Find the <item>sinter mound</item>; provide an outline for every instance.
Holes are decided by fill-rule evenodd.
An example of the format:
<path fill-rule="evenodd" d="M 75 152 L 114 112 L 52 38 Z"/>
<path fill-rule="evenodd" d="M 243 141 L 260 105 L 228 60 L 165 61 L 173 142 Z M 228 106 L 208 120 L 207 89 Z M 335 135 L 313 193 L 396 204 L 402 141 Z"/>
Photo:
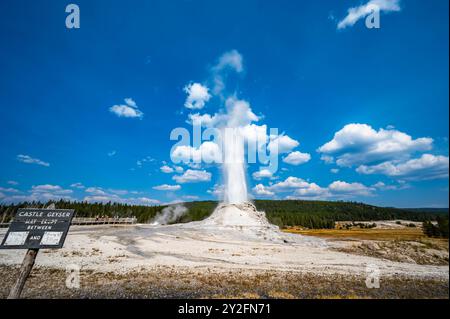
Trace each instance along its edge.
<path fill-rule="evenodd" d="M 206 231 L 214 232 L 219 231 L 222 236 L 238 238 L 243 238 L 281 243 L 300 243 L 310 245 L 324 246 L 324 241 L 315 238 L 303 236 L 293 235 L 281 232 L 278 226 L 272 224 L 268 221 L 264 212 L 259 212 L 251 202 L 246 202 L 241 204 L 231 204 L 221 203 L 214 211 L 211 216 L 204 220 L 199 222 L 186 224 L 187 227 L 194 226 Z"/>

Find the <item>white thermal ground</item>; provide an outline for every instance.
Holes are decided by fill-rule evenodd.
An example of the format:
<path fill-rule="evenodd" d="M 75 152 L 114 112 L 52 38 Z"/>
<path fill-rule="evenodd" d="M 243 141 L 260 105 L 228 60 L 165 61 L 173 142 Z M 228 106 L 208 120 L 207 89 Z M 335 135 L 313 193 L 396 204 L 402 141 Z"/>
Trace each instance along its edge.
<path fill-rule="evenodd" d="M 243 270 L 250 274 L 261 270 L 282 271 L 328 275 L 339 274 L 365 276 L 367 266 L 378 266 L 382 277 L 396 277 L 431 278 L 448 281 L 449 271 L 448 266 L 419 265 L 414 263 L 394 262 L 389 260 L 335 251 L 336 246 L 334 242 L 313 237 L 290 234 L 280 232 L 277 227 L 268 223 L 263 213 L 259 212 L 250 203 L 236 204 L 221 204 L 210 217 L 202 221 L 164 226 L 144 224 L 125 226 L 72 226 L 63 249 L 51 250 L 41 250 L 36 261 L 37 266 L 65 269 L 68 265 L 77 264 L 83 269 L 104 272 L 127 273 L 160 267 L 175 267 L 181 270 L 207 272 L 211 271 L 224 272 Z M 0 250 L 0 264 L 9 265 L 19 265 L 25 255 L 25 250 Z M 0 239 L 5 235 L 7 229 L 0 229 Z"/>

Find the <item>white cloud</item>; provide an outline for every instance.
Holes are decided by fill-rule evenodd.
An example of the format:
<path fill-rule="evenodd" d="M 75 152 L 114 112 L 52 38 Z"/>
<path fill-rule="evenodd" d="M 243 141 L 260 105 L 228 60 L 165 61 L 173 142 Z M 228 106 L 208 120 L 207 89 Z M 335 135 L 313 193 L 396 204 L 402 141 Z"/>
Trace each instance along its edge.
<path fill-rule="evenodd" d="M 270 196 L 279 194 L 288 193 L 287 199 L 326 199 L 331 198 L 342 199 L 346 199 L 358 196 L 372 196 L 375 189 L 372 187 L 368 187 L 360 183 L 351 183 L 340 181 L 336 181 L 332 183 L 327 187 L 322 187 L 315 183 L 306 181 L 300 178 L 290 176 L 283 181 L 267 186 L 259 184 L 253 190 L 254 194 L 263 196 L 264 195 Z"/>
<path fill-rule="evenodd" d="M 239 73 L 243 71 L 243 59 L 241 54 L 236 50 L 230 50 L 232 51 L 225 52 L 219 59 L 218 63 L 214 68 L 217 70 L 222 70 L 228 68 L 230 68 Z"/>
<path fill-rule="evenodd" d="M 125 195 L 131 192 L 127 191 L 129 190 L 115 189 L 108 189 L 107 191 L 114 194 L 119 195 Z M 135 192 L 133 191 L 133 193 L 137 193 Z"/>
<path fill-rule="evenodd" d="M 102 188 L 98 187 L 88 187 L 85 191 L 85 192 L 96 195 L 106 195 L 106 193 Z"/>
<path fill-rule="evenodd" d="M 255 195 L 264 196 L 273 196 L 274 194 L 274 192 L 270 191 L 268 188 L 261 184 L 258 184 L 252 189 Z"/>
<path fill-rule="evenodd" d="M 194 170 L 188 169 L 185 173 L 181 175 L 177 175 L 173 176 L 173 178 L 176 182 L 181 183 L 189 183 L 202 182 L 206 182 L 211 180 L 211 173 L 208 172 L 204 170 Z"/>
<path fill-rule="evenodd" d="M 419 158 L 413 159 L 403 162 L 393 161 L 389 161 L 370 166 L 362 165 L 357 168 L 357 172 L 364 174 L 383 174 L 392 177 L 401 178 L 407 180 L 430 180 L 435 179 L 448 178 L 449 174 L 449 157 L 443 156 L 437 156 L 430 154 L 424 154 Z"/>
<path fill-rule="evenodd" d="M 293 165 L 298 165 L 303 164 L 309 161 L 311 158 L 310 154 L 306 153 L 302 153 L 298 151 L 293 151 L 295 152 L 292 152 L 287 156 L 283 159 L 283 162 Z"/>
<path fill-rule="evenodd" d="M 335 174 L 339 173 L 339 169 L 337 168 L 334 168 L 330 169 L 330 172 L 334 174 Z"/>
<path fill-rule="evenodd" d="M 202 85 L 198 83 L 191 83 L 184 88 L 184 90 L 188 95 L 185 102 L 184 106 L 189 109 L 202 109 L 209 100 L 210 100 L 211 96 L 209 93 L 209 89 L 205 86 Z"/>
<path fill-rule="evenodd" d="M 324 198 L 329 196 L 329 192 L 328 192 L 327 188 L 323 188 L 318 185 L 315 183 L 307 183 L 302 187 L 296 190 L 295 191 L 295 196 L 299 197 L 310 198 Z"/>
<path fill-rule="evenodd" d="M 213 142 L 207 141 L 201 144 L 199 148 L 195 148 L 191 146 L 185 145 L 178 146 L 172 151 L 171 156 L 172 161 L 176 163 L 181 163 L 179 162 L 187 163 L 191 161 L 198 163 L 202 161 L 206 163 L 222 163 L 222 153 L 218 144 Z"/>
<path fill-rule="evenodd" d="M 34 193 L 51 193 L 59 195 L 66 194 L 70 194 L 73 192 L 72 190 L 64 189 L 60 186 L 58 185 L 44 184 L 46 185 L 42 185 L 32 186 L 32 187 L 31 191 Z"/>
<path fill-rule="evenodd" d="M 14 188 L 6 188 L 0 187 L 0 191 L 6 193 L 19 193 L 20 191 Z"/>
<path fill-rule="evenodd" d="M 262 170 L 258 171 L 257 171 L 252 174 L 253 178 L 256 180 L 260 180 L 264 178 L 272 178 L 273 174 L 269 170 L 265 169 Z"/>
<path fill-rule="evenodd" d="M 141 197 L 137 198 L 132 198 L 127 201 L 130 203 L 134 203 L 138 205 L 155 205 L 160 204 L 160 201 L 155 199 L 153 199 L 146 197 Z"/>
<path fill-rule="evenodd" d="M 155 159 L 149 156 L 147 156 L 141 159 L 136 161 L 136 165 L 140 168 L 142 168 L 143 165 L 147 163 L 152 163 L 156 161 Z"/>
<path fill-rule="evenodd" d="M 124 100 L 127 105 L 134 108 L 137 108 L 137 105 L 135 101 L 131 98 L 125 98 Z"/>
<path fill-rule="evenodd" d="M 122 198 L 116 195 L 107 194 L 105 195 L 99 195 L 87 196 L 82 200 L 84 201 L 92 203 L 107 203 L 109 202 L 126 204 L 130 205 L 134 205 L 151 206 L 160 204 L 160 201 L 158 200 L 145 197 L 133 198 Z"/>
<path fill-rule="evenodd" d="M 125 98 L 125 103 L 127 104 L 115 105 L 109 108 L 110 112 L 114 113 L 115 114 L 119 117 L 132 118 L 142 118 L 144 114 L 142 111 L 140 111 L 134 100 L 130 98 Z"/>
<path fill-rule="evenodd" d="M 253 113 L 249 103 L 247 101 L 238 99 L 235 97 L 229 97 L 225 103 L 227 111 L 227 127 L 232 127 L 234 128 L 239 127 L 243 127 L 259 120 L 259 117 Z"/>
<path fill-rule="evenodd" d="M 81 183 L 74 183 L 69 186 L 73 188 L 83 189 L 86 187 Z"/>
<path fill-rule="evenodd" d="M 328 186 L 328 188 L 333 194 L 338 195 L 358 195 L 367 196 L 371 195 L 372 191 L 370 188 L 360 183 L 350 183 L 342 181 L 335 181 Z"/>
<path fill-rule="evenodd" d="M 19 154 L 21 155 L 17 155 L 17 160 L 24 163 L 31 164 L 41 165 L 42 166 L 48 167 L 51 165 L 47 162 L 45 162 L 39 159 L 30 157 L 29 155 L 25 155 Z"/>
<path fill-rule="evenodd" d="M 188 200 L 198 200 L 199 198 L 199 196 L 191 195 L 186 195 L 182 196 L 183 199 Z"/>
<path fill-rule="evenodd" d="M 215 127 L 216 125 L 224 120 L 226 116 L 223 114 L 215 114 L 211 116 L 211 115 L 206 113 L 202 115 L 198 114 L 200 113 L 197 113 L 193 114 L 189 114 L 188 116 L 189 120 L 187 122 L 192 125 L 200 125 L 203 127 Z"/>
<path fill-rule="evenodd" d="M 213 76 L 214 86 L 213 90 L 214 94 L 219 94 L 225 89 L 224 77 L 229 70 L 233 71 L 237 73 L 243 72 L 243 60 L 242 56 L 239 52 L 235 50 L 230 51 L 226 52 L 219 58 L 218 62 L 212 69 Z"/>
<path fill-rule="evenodd" d="M 334 163 L 334 158 L 332 156 L 326 155 L 321 155 L 321 158 L 319 158 L 327 164 L 331 164 Z"/>
<path fill-rule="evenodd" d="M 399 3 L 399 0 L 371 0 L 363 5 L 356 7 L 348 8 L 347 16 L 337 23 L 337 29 L 343 29 L 347 27 L 352 26 L 359 20 L 364 18 L 370 14 L 375 11 L 384 12 L 397 12 L 401 10 Z"/>
<path fill-rule="evenodd" d="M 174 171 L 174 169 L 166 165 L 162 165 L 164 166 L 160 167 L 161 172 L 166 173 L 173 173 Z"/>
<path fill-rule="evenodd" d="M 336 165 L 350 167 L 354 165 L 366 164 L 401 158 L 407 158 L 414 152 L 430 150 L 432 146 L 433 139 L 427 137 L 414 139 L 405 133 L 392 129 L 381 129 L 377 131 L 367 124 L 349 124 L 335 134 L 333 139 L 320 147 L 317 151 L 329 157 L 334 156 L 336 159 Z"/>
<path fill-rule="evenodd" d="M 11 180 L 6 182 L 8 183 L 7 184 L 15 186 L 20 184 L 16 181 Z"/>
<path fill-rule="evenodd" d="M 32 187 L 28 194 L 16 194 L 20 191 L 12 191 L 12 189 L 4 189 L 1 191 L 8 191 L 6 196 L 1 201 L 9 203 L 30 202 L 35 201 L 46 202 L 50 200 L 76 200 L 70 196 L 73 190 L 68 190 L 64 189 L 60 186 L 56 185 L 44 184 L 46 185 L 42 185 L 32 186 Z"/>
<path fill-rule="evenodd" d="M 291 177 L 288 177 L 283 181 L 277 183 L 271 186 L 270 187 L 271 190 L 278 192 L 285 192 L 296 189 L 301 188 L 305 188 L 309 187 L 309 183 L 304 180 L 300 178 L 289 176 Z"/>
<path fill-rule="evenodd" d="M 107 153 L 109 154 L 106 154 L 110 157 L 114 156 L 118 153 L 114 150 Z"/>
<path fill-rule="evenodd" d="M 172 185 L 164 184 L 162 185 L 154 186 L 153 189 L 163 191 L 176 191 L 182 188 L 181 187 L 180 185 Z"/>
<path fill-rule="evenodd" d="M 207 190 L 207 193 L 211 194 L 218 198 L 222 198 L 224 194 L 224 185 L 215 184 L 211 189 Z"/>
<path fill-rule="evenodd" d="M 180 166 L 174 166 L 175 171 L 178 173 L 183 173 L 184 172 L 184 168 Z"/>
<path fill-rule="evenodd" d="M 270 137 L 270 141 L 268 145 L 268 150 L 271 152 L 280 154 L 284 153 L 288 153 L 292 151 L 292 149 L 293 149 L 299 145 L 299 142 L 293 139 L 286 135 L 278 135 L 276 136 L 272 136 Z"/>
<path fill-rule="evenodd" d="M 386 190 L 398 190 L 410 188 L 410 185 L 406 183 L 400 183 L 395 185 L 393 184 L 388 185 L 381 181 L 376 183 L 371 187 L 376 189 L 385 191 Z"/>

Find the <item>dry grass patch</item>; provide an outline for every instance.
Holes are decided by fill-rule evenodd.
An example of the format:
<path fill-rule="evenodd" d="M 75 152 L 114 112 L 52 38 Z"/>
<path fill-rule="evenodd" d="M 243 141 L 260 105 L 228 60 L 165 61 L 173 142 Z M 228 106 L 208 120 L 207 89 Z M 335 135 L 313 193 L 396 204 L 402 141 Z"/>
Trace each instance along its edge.
<path fill-rule="evenodd" d="M 421 229 L 415 228 L 389 229 L 351 229 L 347 230 L 337 229 L 304 229 L 296 227 L 291 227 L 282 230 L 285 232 L 303 235 L 320 237 L 330 239 L 346 239 L 369 240 L 391 240 L 414 241 L 422 240 L 427 238 L 423 233 Z"/>

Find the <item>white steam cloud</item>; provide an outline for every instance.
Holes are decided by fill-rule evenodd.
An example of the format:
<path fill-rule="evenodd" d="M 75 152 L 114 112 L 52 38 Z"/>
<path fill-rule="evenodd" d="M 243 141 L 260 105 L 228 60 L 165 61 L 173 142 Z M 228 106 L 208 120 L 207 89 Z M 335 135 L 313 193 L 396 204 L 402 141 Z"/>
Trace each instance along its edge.
<path fill-rule="evenodd" d="M 177 204 L 179 205 L 169 206 L 165 208 L 158 214 L 155 217 L 151 224 L 152 225 L 156 226 L 157 225 L 166 225 L 176 221 L 181 217 L 188 212 L 188 209 L 184 206 L 181 204 Z"/>

